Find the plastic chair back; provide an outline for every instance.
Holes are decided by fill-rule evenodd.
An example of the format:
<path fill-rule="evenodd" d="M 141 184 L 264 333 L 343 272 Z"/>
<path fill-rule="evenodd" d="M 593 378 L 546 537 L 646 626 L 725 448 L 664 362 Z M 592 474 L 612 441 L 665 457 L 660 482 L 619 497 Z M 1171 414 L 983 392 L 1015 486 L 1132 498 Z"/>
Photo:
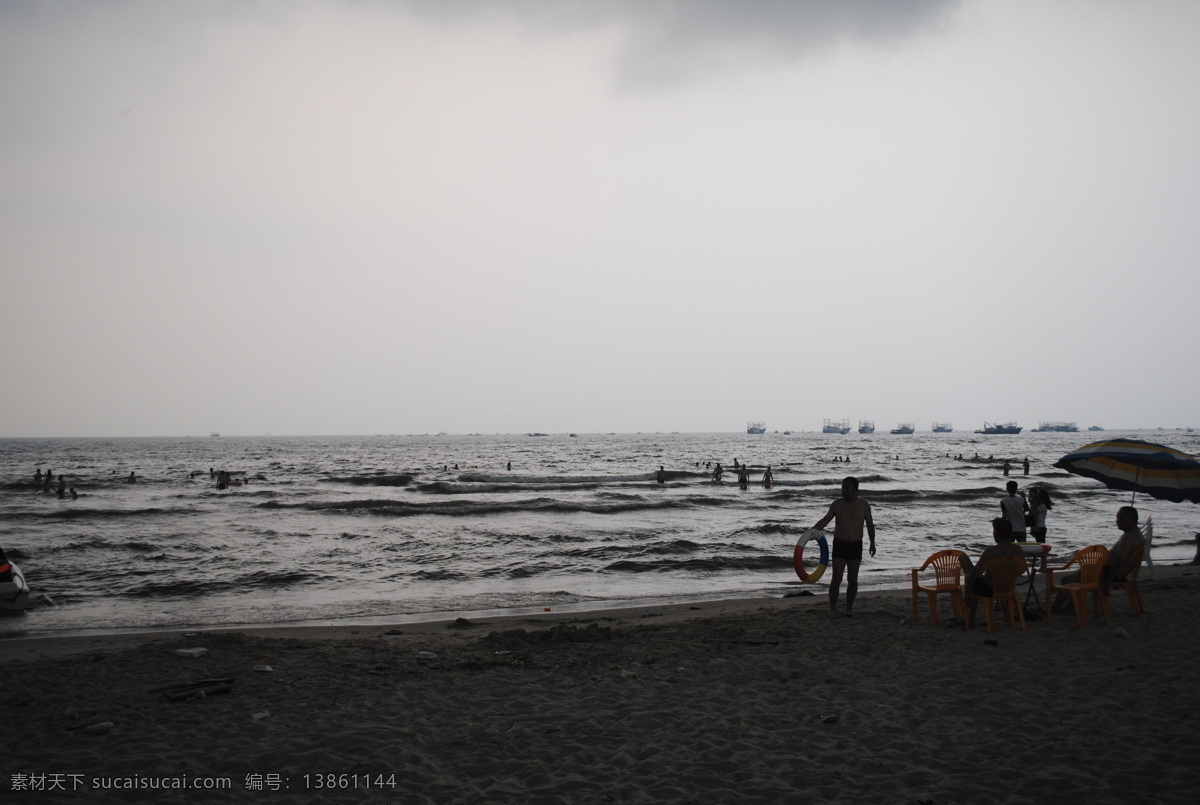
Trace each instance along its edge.
<path fill-rule="evenodd" d="M 961 585 L 962 566 L 959 557 L 965 554 L 961 550 L 943 550 L 937 552 L 929 557 L 920 569 L 933 568 L 936 587 L 945 589 L 956 588 Z"/>
<path fill-rule="evenodd" d="M 1111 581 L 1109 586 L 1126 591 L 1134 615 L 1140 615 L 1144 610 L 1138 580 L 1143 557 L 1146 552 L 1144 546 L 1136 549 L 1132 555 L 1133 565 L 1132 570 L 1125 579 Z"/>
<path fill-rule="evenodd" d="M 962 550 L 948 549 L 936 552 L 926 559 L 920 568 L 912 569 L 912 600 L 914 621 L 918 620 L 918 602 L 920 593 L 925 593 L 929 599 L 931 624 L 937 625 L 937 609 L 936 600 L 938 592 L 950 594 L 954 617 L 964 617 L 964 605 L 961 588 L 962 569 L 960 557 L 967 555 Z M 919 574 L 930 568 L 934 569 L 933 585 L 921 584 Z"/>
<path fill-rule="evenodd" d="M 1015 593 L 1017 579 L 1027 571 L 1027 565 L 1024 557 L 1010 554 L 992 558 L 984 567 L 982 571 L 990 576 L 994 596 L 998 597 L 1002 594 Z"/>
<path fill-rule="evenodd" d="M 1019 596 L 1016 591 L 1016 580 L 1028 571 L 1024 555 L 1006 554 L 992 558 L 981 569 L 981 574 L 985 574 L 990 580 L 993 591 L 991 596 L 979 596 L 980 601 L 984 604 L 988 630 L 988 634 L 994 634 L 994 602 L 998 600 L 1002 602 L 1009 626 L 1014 625 L 1014 614 L 1019 620 L 1023 631 L 1027 629 Z"/>
<path fill-rule="evenodd" d="M 1101 545 L 1092 545 L 1079 550 L 1066 565 L 1054 568 L 1047 568 L 1045 575 L 1046 581 L 1047 623 L 1051 623 L 1053 619 L 1054 596 L 1058 592 L 1069 593 L 1076 613 L 1077 625 L 1082 629 L 1086 623 L 1086 610 L 1084 606 L 1088 592 L 1092 594 L 1094 606 L 1102 612 L 1106 623 L 1108 619 L 1107 601 L 1102 588 L 1101 581 L 1108 557 L 1108 549 Z M 1056 583 L 1054 574 L 1069 570 L 1073 565 L 1078 567 L 1079 578 L 1077 582 Z"/>
<path fill-rule="evenodd" d="M 1082 589 L 1089 590 L 1099 587 L 1101 578 L 1108 554 L 1108 550 L 1104 546 L 1096 545 L 1086 547 L 1080 550 L 1072 560 L 1079 565 L 1080 579 L 1079 584 Z"/>

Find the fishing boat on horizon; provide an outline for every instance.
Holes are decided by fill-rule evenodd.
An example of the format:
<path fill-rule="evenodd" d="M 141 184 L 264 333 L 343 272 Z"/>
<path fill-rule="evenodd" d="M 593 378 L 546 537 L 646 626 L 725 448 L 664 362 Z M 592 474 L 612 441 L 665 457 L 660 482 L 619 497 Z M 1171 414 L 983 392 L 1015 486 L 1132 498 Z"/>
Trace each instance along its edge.
<path fill-rule="evenodd" d="M 900 422 L 898 426 L 890 431 L 892 435 L 906 435 L 913 434 L 915 430 L 913 423 L 906 423 Z"/>
<path fill-rule="evenodd" d="M 954 431 L 951 423 L 944 423 L 934 422 L 932 426 L 932 432 L 937 433 L 950 433 Z"/>
<path fill-rule="evenodd" d="M 847 434 L 850 430 L 849 420 L 846 419 L 838 421 L 825 418 L 822 432 L 825 434 Z"/>
<path fill-rule="evenodd" d="M 764 422 L 748 422 L 746 430 L 746 433 L 751 435 L 764 434 L 766 431 Z"/>
<path fill-rule="evenodd" d="M 858 432 L 861 434 L 872 434 L 875 430 L 874 421 L 860 420 L 858 428 Z"/>
<path fill-rule="evenodd" d="M 985 421 L 983 429 L 976 430 L 975 433 L 986 435 L 1015 435 L 1021 433 L 1022 428 L 1014 422 L 999 424 L 989 423 Z"/>
<path fill-rule="evenodd" d="M 1044 421 L 1039 423 L 1039 427 L 1034 429 L 1033 432 L 1058 432 L 1071 433 L 1078 432 L 1079 428 L 1075 422 L 1070 422 L 1054 421 L 1048 422 Z"/>

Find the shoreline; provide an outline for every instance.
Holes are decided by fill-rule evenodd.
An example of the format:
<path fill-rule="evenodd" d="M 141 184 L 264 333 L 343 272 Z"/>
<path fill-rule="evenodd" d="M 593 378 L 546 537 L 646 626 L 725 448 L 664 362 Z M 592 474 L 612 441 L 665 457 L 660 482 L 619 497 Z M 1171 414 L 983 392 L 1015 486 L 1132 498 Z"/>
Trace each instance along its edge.
<path fill-rule="evenodd" d="M 600 619 L 620 623 L 652 617 L 671 622 L 697 617 L 735 615 L 761 607 L 799 606 L 828 603 L 827 584 L 814 586 L 802 585 L 794 591 L 780 595 L 738 596 L 663 602 L 635 599 L 616 606 L 567 605 L 550 608 L 525 607 L 509 610 L 443 611 L 396 617 L 378 616 L 321 622 L 312 621 L 99 630 L 72 630 L 65 632 L 20 632 L 0 633 L 0 665 L 10 660 L 42 656 L 58 656 L 72 653 L 123 650 L 145 642 L 234 633 L 257 637 L 293 637 L 305 639 L 339 639 L 360 635 L 401 630 L 407 634 L 434 633 L 466 618 L 474 625 L 502 627 L 514 623 L 549 625 Z M 857 597 L 859 604 L 875 598 L 911 598 L 910 586 L 861 589 Z M 1200 566 L 1186 564 L 1156 565 L 1149 580 L 1156 581 L 1187 575 L 1193 569 L 1200 575 Z M 920 608 L 923 618 L 928 616 L 926 600 L 922 595 Z M 1039 579 L 1039 594 L 1045 582 Z M 840 603 L 844 605 L 844 584 Z"/>

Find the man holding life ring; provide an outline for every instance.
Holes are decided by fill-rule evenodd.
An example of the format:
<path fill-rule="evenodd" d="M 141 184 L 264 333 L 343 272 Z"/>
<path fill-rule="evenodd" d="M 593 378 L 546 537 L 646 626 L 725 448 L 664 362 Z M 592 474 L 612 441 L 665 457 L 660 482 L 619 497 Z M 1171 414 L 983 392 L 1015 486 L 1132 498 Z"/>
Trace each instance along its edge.
<path fill-rule="evenodd" d="M 827 514 L 812 527 L 817 530 L 823 530 L 828 523 L 836 518 L 833 543 L 831 552 L 833 575 L 829 588 L 830 609 L 835 613 L 843 574 L 848 567 L 846 615 L 850 615 L 857 591 L 857 576 L 863 553 L 863 531 L 865 526 L 870 541 L 869 552 L 872 557 L 876 554 L 875 531 L 870 504 L 858 497 L 859 481 L 854 477 L 847 477 L 842 481 L 841 491 L 842 497 L 832 503 Z"/>

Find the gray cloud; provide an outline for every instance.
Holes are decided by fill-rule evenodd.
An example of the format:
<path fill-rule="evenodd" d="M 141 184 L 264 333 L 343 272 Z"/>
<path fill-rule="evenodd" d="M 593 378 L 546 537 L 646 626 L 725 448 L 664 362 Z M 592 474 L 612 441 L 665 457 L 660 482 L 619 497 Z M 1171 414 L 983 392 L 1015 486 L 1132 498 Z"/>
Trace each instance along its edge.
<path fill-rule="evenodd" d="M 480 21 L 507 21 L 535 35 L 558 35 L 608 29 L 618 37 L 620 48 L 613 81 L 623 89 L 641 90 L 684 85 L 743 66 L 795 61 L 845 42 L 886 46 L 940 25 L 961 5 L 963 0 L 667 0 L 613 0 L 604 3 L 587 0 L 466 0 L 436 3 L 408 0 L 403 4 L 417 17 L 446 24 Z"/>

